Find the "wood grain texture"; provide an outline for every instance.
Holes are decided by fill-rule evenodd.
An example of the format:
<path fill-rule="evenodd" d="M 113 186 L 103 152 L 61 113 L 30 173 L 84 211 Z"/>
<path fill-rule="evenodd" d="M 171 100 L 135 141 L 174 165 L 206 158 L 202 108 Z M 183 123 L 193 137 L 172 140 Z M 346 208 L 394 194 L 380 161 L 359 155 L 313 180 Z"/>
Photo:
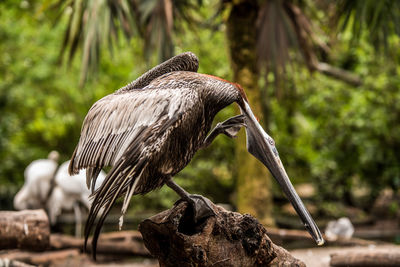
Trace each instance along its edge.
<path fill-rule="evenodd" d="M 21 211 L 0 211 L 0 249 L 11 249 L 16 248 L 37 251 L 41 251 L 46 250 L 49 246 L 50 229 L 48 218 L 44 210 L 25 210 Z"/>
<path fill-rule="evenodd" d="M 191 221 L 191 208 L 184 202 L 180 202 L 172 208 L 143 221 L 139 226 L 139 230 L 142 234 L 145 245 L 153 255 L 159 260 L 160 266 L 306 266 L 302 262 L 294 258 L 284 249 L 273 244 L 267 235 L 267 231 L 254 217 L 233 212 L 229 212 L 218 206 L 212 205 L 216 215 L 196 224 Z"/>

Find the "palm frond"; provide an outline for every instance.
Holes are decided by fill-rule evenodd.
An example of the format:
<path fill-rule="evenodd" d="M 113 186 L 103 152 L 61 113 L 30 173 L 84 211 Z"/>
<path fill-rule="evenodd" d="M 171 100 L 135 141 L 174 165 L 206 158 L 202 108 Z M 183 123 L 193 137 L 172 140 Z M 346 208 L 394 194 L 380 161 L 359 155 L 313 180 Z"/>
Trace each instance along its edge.
<path fill-rule="evenodd" d="M 265 69 L 266 76 L 270 72 L 274 73 L 274 78 L 276 90 L 279 90 L 279 83 L 285 75 L 286 65 L 295 60 L 303 59 L 308 69 L 312 71 L 317 69 L 318 61 L 316 53 L 317 47 L 326 50 L 330 50 L 316 35 L 310 21 L 300 8 L 293 3 L 293 1 L 287 0 L 270 0 L 264 2 L 260 8 L 256 27 L 258 32 L 257 49 L 259 69 Z"/>
<path fill-rule="evenodd" d="M 170 0 L 147 0 L 145 1 L 140 1 L 139 8 L 141 16 L 141 24 L 145 26 L 144 36 L 145 44 L 145 54 L 148 59 L 151 53 L 158 50 L 158 60 L 161 62 L 173 56 L 174 50 L 173 36 L 175 32 L 183 32 L 182 22 L 192 25 L 197 21 L 193 14 L 203 2 L 199 0 L 195 2 L 188 0 L 178 0 L 174 1 Z"/>
<path fill-rule="evenodd" d="M 67 16 L 68 22 L 64 35 L 64 39 L 62 44 L 60 57 L 61 61 L 64 54 L 68 55 L 68 62 L 72 61 L 79 47 L 82 49 L 81 78 L 80 82 L 81 86 L 87 78 L 90 70 L 92 71 L 96 69 L 98 65 L 100 54 L 100 47 L 106 43 L 111 49 L 113 41 L 117 41 L 119 28 L 127 39 L 131 38 L 137 31 L 132 11 L 134 2 L 127 0 L 114 1 L 102 0 L 74 0 L 64 1 L 56 0 L 50 5 L 49 9 L 59 11 L 58 13 Z M 59 16 L 55 19 L 59 20 Z"/>
<path fill-rule="evenodd" d="M 143 25 L 145 25 L 144 37 L 146 45 L 145 52 L 147 58 L 149 58 L 152 51 L 156 50 L 157 46 L 159 49 L 159 61 L 172 57 L 173 53 L 173 44 L 172 39 L 174 14 L 173 9 L 173 5 L 171 0 L 150 0 L 141 2 L 139 8 L 141 15 L 141 21 Z"/>
<path fill-rule="evenodd" d="M 101 47 L 105 46 L 109 47 L 112 53 L 113 43 L 118 43 L 119 31 L 128 39 L 137 36 L 145 39 L 144 51 L 148 59 L 153 52 L 157 51 L 159 61 L 162 61 L 173 56 L 174 50 L 173 38 L 174 32 L 183 29 L 179 26 L 183 22 L 193 24 L 195 20 L 193 14 L 198 8 L 202 4 L 202 0 L 120 0 L 116 1 L 112 0 L 70 0 L 66 1 L 56 0 L 47 0 L 43 6 L 48 9 L 55 10 L 58 15 L 53 19 L 57 22 L 60 18 L 60 14 L 67 16 L 68 21 L 61 49 L 60 60 L 66 54 L 69 63 L 74 57 L 79 48 L 82 50 L 81 70 L 81 86 L 86 80 L 89 73 L 95 71 L 99 63 Z"/>
<path fill-rule="evenodd" d="M 368 33 L 368 40 L 377 48 L 388 47 L 388 37 L 393 34 L 400 35 L 400 1 L 384 0 L 377 1 L 371 0 L 340 0 L 337 6 L 336 17 L 336 22 L 340 31 L 343 31 L 347 29 L 351 30 L 353 41 L 357 41 L 361 38 L 363 33 Z"/>
<path fill-rule="evenodd" d="M 257 46 L 257 50 L 259 65 L 259 69 L 265 69 L 266 78 L 271 71 L 274 78 L 276 94 L 280 95 L 280 82 L 285 75 L 287 64 L 302 58 L 305 64 L 310 71 L 317 71 L 338 79 L 350 84 L 357 86 L 362 83 L 360 78 L 355 74 L 319 61 L 318 56 L 319 51 L 329 54 L 330 49 L 318 36 L 322 31 L 315 25 L 303 11 L 304 10 L 314 11 L 315 7 L 310 5 L 310 1 L 278 0 L 269 0 L 263 2 L 260 8 L 257 24 L 258 35 Z"/>

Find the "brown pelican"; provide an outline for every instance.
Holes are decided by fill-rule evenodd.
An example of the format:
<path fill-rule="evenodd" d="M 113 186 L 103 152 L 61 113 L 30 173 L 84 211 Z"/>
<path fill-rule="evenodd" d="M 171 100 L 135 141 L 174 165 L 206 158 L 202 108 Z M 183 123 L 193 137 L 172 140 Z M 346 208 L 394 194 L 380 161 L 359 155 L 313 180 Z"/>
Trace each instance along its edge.
<path fill-rule="evenodd" d="M 319 245 L 324 243 L 321 233 L 292 186 L 280 159 L 274 141 L 262 128 L 255 117 L 250 107 L 244 91 L 240 85 L 209 75 L 197 73 L 198 59 L 193 53 L 187 52 L 172 58 L 148 71 L 135 81 L 96 102 L 89 111 L 83 123 L 80 140 L 72 156 L 69 170 L 72 175 L 83 168 L 87 168 L 87 187 L 95 185 L 96 178 L 103 166 L 113 166 L 103 183 L 93 194 L 94 199 L 85 228 L 85 246 L 97 215 L 100 215 L 93 235 L 93 253 L 94 257 L 98 237 L 105 218 L 118 197 L 125 196 L 121 212 L 120 228 L 132 194 L 144 194 L 166 184 L 194 207 L 194 221 L 214 214 L 208 206 L 208 200 L 198 195 L 191 195 L 173 181 L 172 177 L 184 168 L 190 161 L 197 150 L 210 144 L 216 136 L 222 133 L 232 138 L 242 126 L 246 127 L 248 151 L 263 163 L 270 171 L 281 186 L 302 220 L 307 230 Z M 221 110 L 234 102 L 238 104 L 242 114 L 218 124 L 208 135 L 215 115 Z"/>

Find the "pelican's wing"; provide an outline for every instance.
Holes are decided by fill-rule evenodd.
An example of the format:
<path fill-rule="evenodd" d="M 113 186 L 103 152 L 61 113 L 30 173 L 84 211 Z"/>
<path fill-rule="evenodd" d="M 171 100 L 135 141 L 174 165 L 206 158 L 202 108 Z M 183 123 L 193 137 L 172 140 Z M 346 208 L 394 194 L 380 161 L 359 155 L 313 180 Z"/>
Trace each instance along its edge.
<path fill-rule="evenodd" d="M 95 103 L 84 120 L 80 140 L 71 160 L 69 168 L 72 173 L 78 172 L 82 168 L 97 169 L 107 165 L 113 166 L 102 184 L 94 193 L 94 198 L 85 228 L 85 243 L 98 214 L 101 214 L 94 232 L 93 241 L 93 252 L 95 253 L 96 242 L 102 225 L 108 213 L 116 199 L 125 194 L 125 198 L 122 210 L 122 216 L 126 212 L 129 201 L 139 185 L 142 172 L 153 157 L 157 156 L 177 123 L 191 115 L 199 96 L 195 90 L 175 89 L 151 89 L 147 87 L 142 90 L 135 90 L 124 93 L 113 94 L 102 99 Z M 88 182 L 94 184 L 96 177 L 87 176 Z"/>
<path fill-rule="evenodd" d="M 139 133 L 130 144 L 122 155 L 117 161 L 106 177 L 102 185 L 93 193 L 94 197 L 85 227 L 85 247 L 92 228 L 98 218 L 96 226 L 93 234 L 92 243 L 92 252 L 95 257 L 98 237 L 105 219 L 117 198 L 125 195 L 121 211 L 121 215 L 119 225 L 121 230 L 123 222 L 123 217 L 127 210 L 131 198 L 133 194 L 140 192 L 142 184 L 140 185 L 143 172 L 146 168 L 148 163 L 151 162 L 153 157 L 159 156 L 163 146 L 178 122 L 184 118 L 188 114 L 179 111 L 173 113 L 170 118 L 167 114 L 160 120 L 148 127 L 141 128 Z"/>
<path fill-rule="evenodd" d="M 190 106 L 190 98 L 183 97 L 184 90 L 162 89 L 156 89 L 133 90 L 128 92 L 109 95 L 101 99 L 94 104 L 89 111 L 83 123 L 80 140 L 72 156 L 69 168 L 70 174 L 77 174 L 80 169 L 87 168 L 87 184 L 89 185 L 93 178 L 92 187 L 99 171 L 104 166 L 113 166 L 122 156 L 131 144 L 133 142 L 140 144 L 147 139 L 152 130 L 156 131 L 160 127 L 159 123 L 168 124 L 175 119 L 177 114 Z M 142 151 L 137 151 L 134 153 L 139 153 Z M 134 157 L 140 155 L 131 155 Z"/>

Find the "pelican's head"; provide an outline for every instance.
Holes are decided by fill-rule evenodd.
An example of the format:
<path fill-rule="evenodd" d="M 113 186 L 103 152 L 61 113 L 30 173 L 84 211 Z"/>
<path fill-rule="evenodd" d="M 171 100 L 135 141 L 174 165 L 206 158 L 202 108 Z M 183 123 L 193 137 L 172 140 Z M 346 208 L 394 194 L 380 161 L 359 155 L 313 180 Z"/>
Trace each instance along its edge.
<path fill-rule="evenodd" d="M 242 87 L 236 84 L 236 86 L 240 93 L 241 98 L 238 102 L 242 113 L 244 115 L 247 139 L 247 147 L 248 151 L 266 166 L 280 185 L 301 219 L 305 227 L 318 245 L 324 244 L 324 240 L 320 231 L 298 195 L 293 187 L 281 161 L 274 141 L 263 129 L 257 120 L 251 109 L 244 91 Z"/>

